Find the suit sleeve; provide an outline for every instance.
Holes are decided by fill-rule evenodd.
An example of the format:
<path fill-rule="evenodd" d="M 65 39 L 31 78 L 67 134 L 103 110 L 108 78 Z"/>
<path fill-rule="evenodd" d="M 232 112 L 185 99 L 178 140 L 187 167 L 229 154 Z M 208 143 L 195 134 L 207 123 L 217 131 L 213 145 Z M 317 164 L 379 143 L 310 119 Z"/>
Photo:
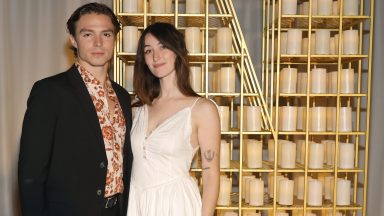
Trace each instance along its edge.
<path fill-rule="evenodd" d="M 24 118 L 21 137 L 19 158 L 18 175 L 22 214 L 23 216 L 36 215 L 44 215 L 45 203 L 45 183 L 47 178 L 52 146 L 53 146 L 55 129 L 56 115 L 57 107 L 55 108 L 54 104 L 55 98 L 53 97 L 52 88 L 49 87 L 49 83 L 40 81 L 34 84 L 27 102 L 27 109 Z"/>

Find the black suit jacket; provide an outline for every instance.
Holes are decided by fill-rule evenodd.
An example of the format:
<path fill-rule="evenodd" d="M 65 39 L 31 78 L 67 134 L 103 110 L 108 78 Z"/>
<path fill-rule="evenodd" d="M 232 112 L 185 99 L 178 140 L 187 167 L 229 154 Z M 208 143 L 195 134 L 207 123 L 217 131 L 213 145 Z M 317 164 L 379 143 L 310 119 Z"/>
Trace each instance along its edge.
<path fill-rule="evenodd" d="M 96 111 L 85 85 L 76 67 L 74 65 L 67 71 L 39 81 L 34 84 L 29 97 L 27 110 L 24 119 L 20 145 L 19 166 L 18 172 L 22 214 L 26 216 L 34 215 L 39 216 L 45 215 L 60 216 L 99 216 L 103 207 L 107 167 L 107 160 L 104 143 Z M 132 120 L 131 114 L 130 97 L 126 90 L 112 81 L 113 86 L 124 114 L 126 125 L 126 132 L 123 155 L 124 163 L 124 184 L 125 188 L 122 201 L 121 215 L 126 215 L 130 176 L 133 157 L 130 142 L 130 131 Z"/>

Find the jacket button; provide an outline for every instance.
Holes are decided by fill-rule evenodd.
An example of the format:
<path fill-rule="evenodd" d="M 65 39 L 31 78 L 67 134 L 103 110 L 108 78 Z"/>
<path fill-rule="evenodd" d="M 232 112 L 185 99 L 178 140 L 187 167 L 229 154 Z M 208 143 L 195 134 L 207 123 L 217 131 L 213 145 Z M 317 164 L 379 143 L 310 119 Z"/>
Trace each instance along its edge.
<path fill-rule="evenodd" d="M 101 162 L 99 166 L 101 167 L 99 168 L 103 168 L 101 169 L 105 168 L 105 163 L 103 162 Z"/>
<path fill-rule="evenodd" d="M 102 195 L 102 190 L 100 189 L 98 190 L 97 191 L 97 195 L 100 196 Z"/>

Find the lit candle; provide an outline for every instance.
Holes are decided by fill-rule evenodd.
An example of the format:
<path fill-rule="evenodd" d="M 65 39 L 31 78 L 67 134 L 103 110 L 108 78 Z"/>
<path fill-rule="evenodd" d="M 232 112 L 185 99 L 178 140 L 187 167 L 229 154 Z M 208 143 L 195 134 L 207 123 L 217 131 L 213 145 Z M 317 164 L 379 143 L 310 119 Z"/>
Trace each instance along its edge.
<path fill-rule="evenodd" d="M 354 69 L 342 69 L 341 72 L 340 89 L 340 93 L 354 93 Z"/>
<path fill-rule="evenodd" d="M 336 15 L 335 16 L 339 15 L 339 6 L 338 1 L 333 1 L 332 8 L 332 15 Z"/>
<path fill-rule="evenodd" d="M 231 203 L 230 194 L 232 189 L 231 184 L 231 183 L 230 179 L 225 176 L 221 176 L 220 179 L 220 187 L 219 194 L 217 202 L 217 205 L 224 206 L 229 206 Z"/>
<path fill-rule="evenodd" d="M 283 93 L 296 93 L 297 79 L 297 69 L 295 68 L 283 68 L 280 73 L 280 92 Z"/>
<path fill-rule="evenodd" d="M 264 205 L 264 181 L 261 179 L 251 179 L 249 185 L 250 183 L 250 191 L 249 204 L 252 206 L 260 206 Z"/>
<path fill-rule="evenodd" d="M 299 164 L 304 164 L 305 160 L 305 140 L 296 140 L 296 162 L 301 163 Z"/>
<path fill-rule="evenodd" d="M 294 131 L 296 130 L 297 118 L 297 107 L 293 106 L 283 106 L 282 108 L 281 106 L 281 111 L 280 115 L 281 117 L 281 121 L 279 122 L 280 128 L 278 128 L 282 131 Z"/>
<path fill-rule="evenodd" d="M 338 167 L 342 169 L 350 169 L 354 168 L 355 151 L 355 147 L 354 144 L 350 143 L 339 143 L 339 159 L 338 163 L 339 165 Z"/>
<path fill-rule="evenodd" d="M 187 27 L 185 31 L 185 38 L 187 50 L 191 53 L 200 53 L 201 51 L 201 41 L 200 28 L 198 27 Z"/>
<path fill-rule="evenodd" d="M 232 67 L 220 67 L 222 68 L 218 71 L 219 81 L 220 86 L 219 87 L 220 92 L 227 93 L 231 93 L 235 92 L 235 83 L 236 81 L 235 76 L 236 74 L 235 69 L 232 65 Z"/>
<path fill-rule="evenodd" d="M 244 118 L 244 130 L 247 131 L 261 131 L 261 110 L 259 106 L 245 106 L 243 107 L 245 116 L 243 116 Z"/>
<path fill-rule="evenodd" d="M 332 0 L 318 0 L 318 6 L 317 4 L 318 8 L 317 9 L 318 15 L 328 16 L 332 14 L 332 4 L 333 4 Z"/>
<path fill-rule="evenodd" d="M 335 39 L 336 38 L 332 37 L 330 39 L 330 54 L 332 55 L 336 55 L 336 49 L 337 49 L 335 45 Z"/>
<path fill-rule="evenodd" d="M 202 92 L 202 79 L 201 66 L 190 66 L 190 81 L 192 89 L 196 92 Z"/>
<path fill-rule="evenodd" d="M 327 72 L 325 68 L 315 68 L 311 70 L 311 93 L 326 93 L 327 91 Z"/>
<path fill-rule="evenodd" d="M 126 90 L 130 92 L 133 91 L 133 77 L 134 69 L 134 65 L 130 64 L 126 64 L 125 67 L 125 82 Z"/>
<path fill-rule="evenodd" d="M 309 162 L 308 167 L 312 169 L 319 169 L 323 168 L 324 158 L 324 145 L 320 143 L 311 142 L 310 144 L 309 142 Z"/>
<path fill-rule="evenodd" d="M 252 179 L 256 179 L 255 175 L 254 177 L 253 175 L 252 178 L 246 178 L 245 181 L 245 202 L 248 203 L 250 202 L 250 182 Z"/>
<path fill-rule="evenodd" d="M 165 13 L 165 9 L 166 5 L 165 0 L 150 0 L 150 13 L 156 13 L 160 14 Z"/>
<path fill-rule="evenodd" d="M 308 190 L 307 201 L 308 205 L 313 206 L 321 206 L 322 204 L 322 182 L 318 180 L 314 179 L 312 179 L 308 181 Z"/>
<path fill-rule="evenodd" d="M 230 157 L 231 159 L 230 152 L 230 143 L 226 142 L 225 140 L 221 140 L 220 153 L 220 168 L 230 168 Z"/>
<path fill-rule="evenodd" d="M 285 15 L 295 15 L 297 11 L 297 0 L 282 0 L 282 14 Z"/>
<path fill-rule="evenodd" d="M 310 110 L 310 130 L 313 131 L 326 131 L 326 107 L 311 107 Z"/>
<path fill-rule="evenodd" d="M 193 14 L 200 14 L 201 12 L 201 3 L 200 1 L 202 0 L 186 0 L 186 13 Z"/>
<path fill-rule="evenodd" d="M 274 139 L 269 139 L 268 142 L 268 158 L 267 160 L 271 162 L 275 161 L 274 160 L 274 155 L 275 143 Z"/>
<path fill-rule="evenodd" d="M 327 131 L 335 131 L 336 129 L 336 107 L 326 107 L 327 111 L 326 118 Z"/>
<path fill-rule="evenodd" d="M 328 73 L 327 74 L 327 79 L 328 93 L 337 93 L 337 81 L 338 71 L 333 71 Z"/>
<path fill-rule="evenodd" d="M 248 168 L 261 168 L 262 166 L 262 142 L 257 140 L 249 139 L 248 139 L 246 143 L 247 153 L 247 162 Z"/>
<path fill-rule="evenodd" d="M 229 115 L 229 107 L 227 106 L 218 106 L 220 119 L 221 127 L 221 131 L 229 131 L 229 126 L 230 122 Z"/>
<path fill-rule="evenodd" d="M 308 53 L 308 38 L 304 38 L 303 37 L 302 42 L 301 49 L 302 47 L 301 52 L 302 54 L 307 55 Z"/>
<path fill-rule="evenodd" d="M 336 205 L 340 205 L 344 206 L 346 205 L 350 205 L 350 201 L 351 195 L 350 196 L 351 188 L 351 182 L 350 180 L 338 178 L 337 181 L 337 186 L 336 201 Z"/>
<path fill-rule="evenodd" d="M 352 108 L 350 107 L 340 107 L 339 114 L 340 114 L 339 119 L 339 131 L 342 132 L 348 132 L 352 131 Z"/>
<path fill-rule="evenodd" d="M 288 141 L 289 140 L 283 140 L 280 142 L 281 148 L 281 159 L 280 166 L 283 168 L 295 168 L 296 152 L 296 143 Z"/>
<path fill-rule="evenodd" d="M 297 110 L 297 119 L 296 126 L 297 130 L 303 130 L 305 129 L 306 121 L 306 107 L 298 107 Z"/>
<path fill-rule="evenodd" d="M 343 5 L 343 15 L 346 16 L 359 15 L 359 4 L 360 0 L 348 0 L 348 3 L 345 2 Z"/>
<path fill-rule="evenodd" d="M 218 29 L 217 34 L 217 52 L 220 53 L 231 53 L 232 51 L 232 32 L 231 28 L 227 27 L 222 27 Z"/>
<path fill-rule="evenodd" d="M 343 54 L 348 54 L 346 55 L 353 54 L 358 54 L 359 43 L 358 38 L 359 40 L 358 34 L 358 30 L 347 30 L 343 31 Z"/>
<path fill-rule="evenodd" d="M 333 200 L 333 195 L 334 181 L 334 177 L 332 176 L 326 176 L 324 179 L 325 188 L 324 193 L 324 199 L 327 200 Z"/>
<path fill-rule="evenodd" d="M 138 0 L 123 0 L 123 12 L 126 13 L 134 13 L 138 12 Z"/>
<path fill-rule="evenodd" d="M 330 30 L 324 29 L 317 29 L 316 32 L 315 51 L 316 54 L 329 54 L 330 52 Z"/>
<path fill-rule="evenodd" d="M 293 180 L 285 179 L 281 179 L 279 183 L 279 192 L 278 203 L 281 205 L 293 205 L 293 194 L 294 182 Z"/>
<path fill-rule="evenodd" d="M 287 44 L 287 54 L 301 54 L 301 46 L 302 34 L 302 30 L 298 29 L 288 29 Z"/>
<path fill-rule="evenodd" d="M 138 27 L 136 26 L 124 26 L 123 29 L 123 51 L 125 52 L 132 53 L 136 53 L 137 49 L 138 35 Z"/>
<path fill-rule="evenodd" d="M 248 180 L 255 179 L 256 179 L 255 176 L 251 175 L 247 176 L 249 175 L 245 176 L 243 176 L 242 179 L 242 188 L 241 186 L 242 194 L 242 199 L 244 199 L 245 201 L 246 195 L 249 192 L 247 191 L 246 190 L 246 183 L 248 178 Z"/>

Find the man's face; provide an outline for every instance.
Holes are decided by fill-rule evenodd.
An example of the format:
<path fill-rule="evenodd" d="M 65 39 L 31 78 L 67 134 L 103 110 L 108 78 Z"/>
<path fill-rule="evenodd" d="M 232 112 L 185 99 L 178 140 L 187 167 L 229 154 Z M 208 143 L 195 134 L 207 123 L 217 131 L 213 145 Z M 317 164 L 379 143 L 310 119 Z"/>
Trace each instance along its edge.
<path fill-rule="evenodd" d="M 81 16 L 81 17 L 76 24 L 76 35 L 74 38 L 71 34 L 70 39 L 72 44 L 77 50 L 77 57 L 80 64 L 84 66 L 89 70 L 93 70 L 102 67 L 108 67 L 110 61 L 113 56 L 114 50 L 115 34 L 114 30 L 114 26 L 108 16 L 101 14 L 92 13 Z"/>

